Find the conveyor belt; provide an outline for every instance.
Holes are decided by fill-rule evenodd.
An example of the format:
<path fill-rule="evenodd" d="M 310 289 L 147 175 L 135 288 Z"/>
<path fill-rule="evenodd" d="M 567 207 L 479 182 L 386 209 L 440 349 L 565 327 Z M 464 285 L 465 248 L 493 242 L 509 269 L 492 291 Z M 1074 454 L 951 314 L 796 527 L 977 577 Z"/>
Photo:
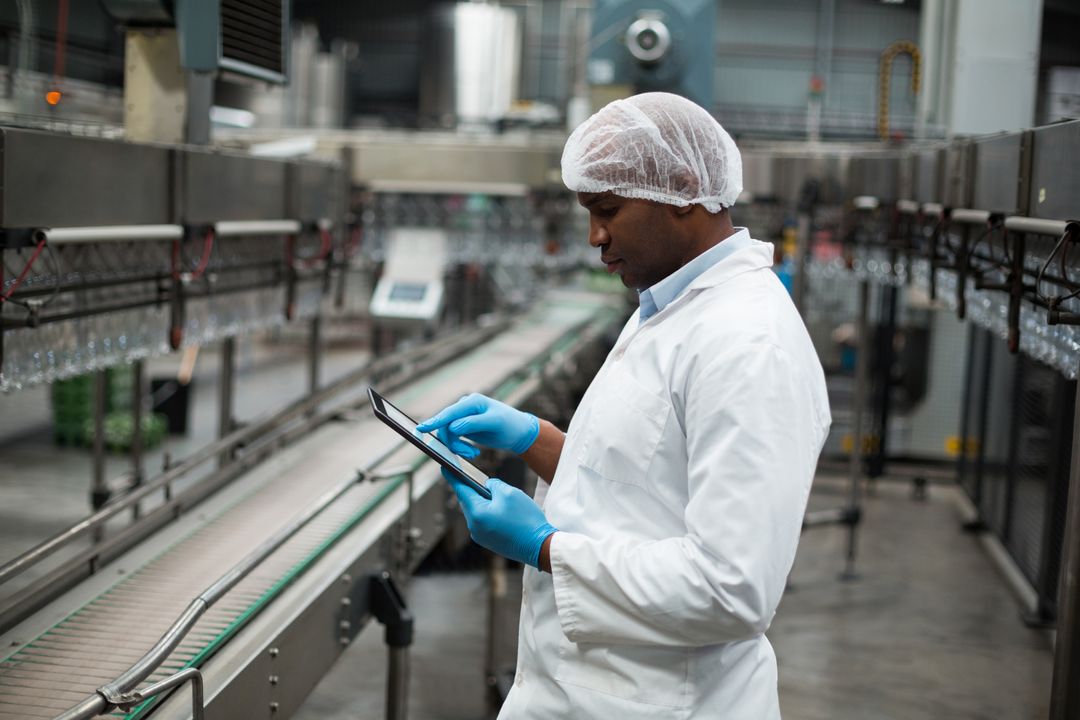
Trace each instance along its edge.
<path fill-rule="evenodd" d="M 364 412 L 359 419 L 326 426 L 252 471 L 244 480 L 252 490 L 227 507 L 207 508 L 209 520 L 30 642 L 16 649 L 0 665 L 0 720 L 56 717 L 117 676 L 147 651 L 199 591 L 242 560 L 248 553 L 326 490 L 354 474 L 395 441 L 394 436 Z M 162 679 L 185 667 L 201 665 L 340 537 L 358 523 L 405 480 L 399 477 L 359 484 L 287 542 L 205 614 L 188 637 L 146 684 Z M 498 392 L 494 385 L 501 382 L 505 392 L 514 373 L 542 359 L 574 339 L 585 323 L 613 320 L 612 302 L 608 297 L 584 294 L 555 293 L 506 332 L 396 393 L 394 398 L 415 415 L 429 413 L 467 391 L 482 389 Z M 404 462 L 415 463 L 423 456 L 411 448 L 403 448 L 383 465 L 398 468 Z M 126 714 L 132 719 L 144 715 L 152 700 Z"/>

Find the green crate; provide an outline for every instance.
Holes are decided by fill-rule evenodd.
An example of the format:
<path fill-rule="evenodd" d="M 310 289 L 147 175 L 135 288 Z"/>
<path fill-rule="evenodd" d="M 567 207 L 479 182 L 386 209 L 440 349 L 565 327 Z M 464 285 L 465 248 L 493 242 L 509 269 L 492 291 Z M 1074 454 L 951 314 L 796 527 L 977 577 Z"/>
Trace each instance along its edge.
<path fill-rule="evenodd" d="M 134 427 L 133 413 L 126 411 L 107 413 L 104 424 L 105 444 L 109 451 L 120 453 L 130 451 Z M 162 442 L 167 430 L 167 420 L 163 414 L 153 413 L 142 417 L 143 449 L 149 449 L 155 447 Z M 84 443 L 89 446 L 93 445 L 95 433 L 93 418 L 84 421 L 83 430 Z"/>

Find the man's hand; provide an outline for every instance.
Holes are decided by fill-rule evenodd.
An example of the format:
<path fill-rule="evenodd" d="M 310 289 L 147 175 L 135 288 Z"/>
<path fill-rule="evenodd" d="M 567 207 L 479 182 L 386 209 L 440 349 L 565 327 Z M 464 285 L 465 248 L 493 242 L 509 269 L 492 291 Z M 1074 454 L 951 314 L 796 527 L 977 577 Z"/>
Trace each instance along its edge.
<path fill-rule="evenodd" d="M 466 458 L 475 458 L 480 452 L 467 440 L 491 448 L 508 451 L 520 455 L 530 448 L 536 440 L 540 430 L 539 421 L 535 416 L 517 410 L 505 404 L 477 393 L 473 393 L 464 397 L 432 417 L 418 424 L 416 429 L 422 432 L 437 431 L 438 438 L 454 452 Z"/>
<path fill-rule="evenodd" d="M 471 536 L 480 545 L 504 557 L 540 568 L 541 551 L 549 537 L 556 532 L 556 528 L 549 524 L 542 510 L 526 493 L 498 479 L 491 479 L 487 486 L 493 496 L 489 501 L 448 471 L 444 469 L 442 474 L 450 483 L 464 512 Z"/>

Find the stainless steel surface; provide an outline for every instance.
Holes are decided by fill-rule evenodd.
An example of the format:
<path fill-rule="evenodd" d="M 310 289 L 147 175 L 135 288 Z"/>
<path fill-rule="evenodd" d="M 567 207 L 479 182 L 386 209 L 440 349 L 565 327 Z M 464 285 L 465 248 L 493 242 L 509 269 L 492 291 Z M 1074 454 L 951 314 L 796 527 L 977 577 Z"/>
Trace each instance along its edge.
<path fill-rule="evenodd" d="M 1080 219 L 1080 151 L 1080 120 L 1038 128 L 1032 131 L 1033 148 L 1032 155 L 1031 180 L 1029 195 L 1029 215 L 1036 218 L 1065 220 Z"/>
<path fill-rule="evenodd" d="M 849 177 L 849 190 L 852 195 L 864 195 L 876 197 L 882 201 L 891 202 L 902 197 L 899 186 L 900 174 L 900 156 L 898 155 L 859 156 L 851 158 Z"/>
<path fill-rule="evenodd" d="M 638 18 L 631 23 L 627 29 L 624 38 L 625 45 L 633 58 L 641 63 L 650 64 L 658 62 L 667 54 L 671 47 L 672 39 L 670 31 L 660 15 L 652 15 Z"/>
<path fill-rule="evenodd" d="M 974 153 L 973 144 L 966 140 L 956 140 L 944 150 L 944 186 L 942 196 L 937 199 L 947 207 L 973 207 L 972 194 L 972 173 Z"/>
<path fill-rule="evenodd" d="M 974 207 L 1007 214 L 1013 214 L 1020 211 L 1021 159 L 1023 133 L 1013 133 L 992 138 L 976 140 L 973 144 L 975 155 L 972 182 L 973 188 L 972 203 Z"/>
<path fill-rule="evenodd" d="M 421 65 L 420 92 L 420 113 L 448 127 L 457 121 L 490 123 L 506 115 L 518 94 L 521 31 L 516 13 L 509 9 L 486 3 L 458 3 L 445 5 L 435 5 L 430 12 Z"/>
<path fill-rule="evenodd" d="M 181 225 L 162 224 L 156 225 L 39 228 L 33 231 L 34 241 L 44 240 L 52 245 L 117 241 L 149 241 L 178 240 L 183 238 L 184 229 Z"/>
<path fill-rule="evenodd" d="M 286 216 L 300 219 L 307 222 L 324 219 L 341 220 L 346 210 L 346 189 L 344 171 L 340 166 L 304 161 L 290 167 L 289 180 L 290 203 L 285 212 Z"/>
<path fill-rule="evenodd" d="M 286 162 L 271 159 L 250 157 L 236 154 L 187 148 L 180 156 L 181 169 L 183 221 L 189 224 L 212 223 L 232 221 L 275 220 L 281 218 L 287 203 Z"/>
<path fill-rule="evenodd" d="M 896 205 L 897 210 L 902 214 L 913 215 L 917 214 L 919 210 L 919 204 L 915 201 L 907 199 L 900 199 L 902 200 L 897 200 Z"/>
<path fill-rule="evenodd" d="M 1064 220 L 1041 219 L 1018 216 L 1012 216 L 1005 219 L 1004 224 L 1007 229 L 1017 232 L 1031 233 L 1055 237 L 1060 237 L 1065 231 L 1069 223 Z"/>
<path fill-rule="evenodd" d="M 450 137 L 427 134 L 388 133 L 347 137 L 333 137 L 320 142 L 331 147 L 350 146 L 354 148 L 352 174 L 353 182 L 360 185 L 397 183 L 397 190 L 414 184 L 419 192 L 432 192 L 431 187 L 444 187 L 449 192 L 455 185 L 484 188 L 494 185 L 498 186 L 542 188 L 562 184 L 558 172 L 562 138 L 551 138 L 538 142 L 531 136 L 520 138 Z"/>
<path fill-rule="evenodd" d="M 71 136 L 11 128 L 0 128 L 0 226 L 7 228 L 72 227 L 111 225 L 152 225 L 170 222 L 170 150 L 166 147 Z"/>
<path fill-rule="evenodd" d="M 1058 606 L 1058 615 L 1050 716 L 1051 720 L 1072 720 L 1080 716 L 1080 416 L 1074 418 L 1070 478 L 1068 492 Z M 1080 384 L 1076 407 L 1080 410 Z"/>
<path fill-rule="evenodd" d="M 287 235 L 299 233 L 303 225 L 299 220 L 283 220 L 239 221 L 221 221 L 214 223 L 215 234 L 221 237 L 230 237 L 272 235 Z"/>
<path fill-rule="evenodd" d="M 944 161 L 944 149 L 927 149 L 915 153 L 915 162 L 912 174 L 912 198 L 921 203 L 936 202 L 942 200 Z"/>

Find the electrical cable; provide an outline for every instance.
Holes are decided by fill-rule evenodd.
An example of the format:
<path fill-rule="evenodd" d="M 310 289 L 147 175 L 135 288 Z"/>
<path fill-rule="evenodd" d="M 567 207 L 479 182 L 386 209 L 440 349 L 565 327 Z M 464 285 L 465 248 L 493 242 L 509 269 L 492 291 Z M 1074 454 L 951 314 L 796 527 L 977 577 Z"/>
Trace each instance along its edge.
<path fill-rule="evenodd" d="M 37 245 L 23 269 L 17 277 L 9 290 L 0 294 L 0 302 L 5 302 L 11 299 L 14 294 L 24 281 L 34 263 L 45 247 L 46 241 L 43 237 Z"/>
<path fill-rule="evenodd" d="M 1055 308 L 1063 301 L 1080 295 L 1080 288 L 1068 278 L 1065 264 L 1067 253 L 1061 251 L 1069 240 L 1075 225 L 1069 224 L 1058 240 L 1037 273 L 1035 287 L 1036 298 L 1051 308 Z M 1074 289 L 1068 294 L 1063 296 L 1047 296 L 1042 294 L 1042 285 L 1045 272 L 1056 256 L 1059 256 L 1060 265 L 1062 272 L 1062 280 Z"/>

